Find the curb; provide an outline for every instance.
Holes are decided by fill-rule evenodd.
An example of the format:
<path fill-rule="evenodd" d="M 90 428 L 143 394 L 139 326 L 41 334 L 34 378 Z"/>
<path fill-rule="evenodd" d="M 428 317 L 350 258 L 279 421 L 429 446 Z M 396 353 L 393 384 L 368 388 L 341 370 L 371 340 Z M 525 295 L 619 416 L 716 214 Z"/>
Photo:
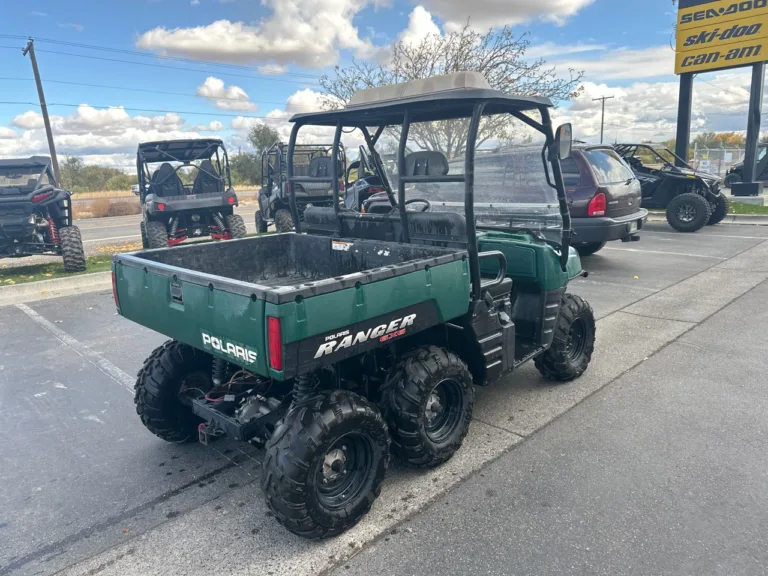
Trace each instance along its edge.
<path fill-rule="evenodd" d="M 719 223 L 722 224 L 746 225 L 759 226 L 768 226 L 768 215 L 728 215 Z M 667 221 L 665 215 L 654 213 L 649 213 L 647 221 L 657 223 L 666 223 Z"/>
<path fill-rule="evenodd" d="M 72 277 L 38 281 L 9 286 L 0 287 L 0 306 L 43 300 L 68 295 L 98 291 L 104 289 L 111 289 L 111 271 L 79 275 Z"/>

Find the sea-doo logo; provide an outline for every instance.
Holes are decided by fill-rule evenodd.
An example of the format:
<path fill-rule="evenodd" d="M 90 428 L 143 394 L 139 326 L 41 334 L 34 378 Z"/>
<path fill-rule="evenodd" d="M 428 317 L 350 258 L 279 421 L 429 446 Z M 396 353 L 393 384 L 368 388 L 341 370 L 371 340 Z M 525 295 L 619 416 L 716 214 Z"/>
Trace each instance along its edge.
<path fill-rule="evenodd" d="M 349 330 L 342 331 L 336 334 L 330 335 L 325 338 L 326 342 L 320 345 L 313 358 L 317 359 L 341 350 L 366 342 L 372 338 L 378 338 L 380 342 L 385 342 L 406 334 L 406 328 L 413 325 L 417 315 L 413 314 L 404 317 L 394 319 L 387 324 L 383 324 L 363 331 L 358 332 L 353 336 Z"/>
<path fill-rule="evenodd" d="M 203 345 L 217 351 L 249 364 L 254 364 L 257 359 L 257 353 L 249 349 L 232 343 L 208 334 L 202 332 Z"/>
<path fill-rule="evenodd" d="M 768 5 L 768 0 L 746 0 L 741 2 L 735 2 L 727 6 L 723 6 L 718 9 L 712 8 L 684 14 L 680 18 L 680 24 L 689 24 L 694 22 L 705 21 L 712 19 L 717 19 L 736 14 L 740 14 L 767 7 Z"/>

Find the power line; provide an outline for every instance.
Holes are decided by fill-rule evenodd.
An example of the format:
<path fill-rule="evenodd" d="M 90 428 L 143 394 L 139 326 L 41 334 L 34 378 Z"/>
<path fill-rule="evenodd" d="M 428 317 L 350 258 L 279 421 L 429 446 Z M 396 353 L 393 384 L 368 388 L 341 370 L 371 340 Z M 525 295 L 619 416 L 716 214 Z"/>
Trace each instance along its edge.
<path fill-rule="evenodd" d="M 247 70 L 264 73 L 257 68 L 251 66 L 217 62 L 176 56 L 165 56 L 152 53 L 102 46 L 79 43 L 40 37 L 35 37 L 36 41 L 66 46 L 117 53 L 149 58 L 174 61 L 210 66 Z M 290 72 L 283 72 L 278 75 L 285 76 L 289 76 L 306 78 L 315 80 L 319 80 L 321 76 L 302 73 Z M 27 40 L 25 36 L 0 34 L 0 38 L 19 39 Z"/>
<path fill-rule="evenodd" d="M 102 57 L 84 54 L 69 53 L 45 49 L 47 50 L 37 50 L 38 53 L 43 53 L 60 55 L 119 63 L 129 64 L 148 67 L 160 68 L 173 70 L 200 73 L 205 71 L 197 69 L 144 62 L 140 62 Z M 307 82 L 263 76 L 240 74 L 230 72 L 218 73 L 218 75 L 262 80 L 295 84 L 307 84 Z M 16 50 L 16 47 L 6 46 L 0 48 L 8 48 Z"/>
<path fill-rule="evenodd" d="M 239 102 L 245 102 L 244 100 L 236 98 L 222 97 L 213 97 L 199 96 L 194 94 L 153 90 L 148 89 L 134 88 L 85 83 L 81 83 L 68 81 L 52 80 L 46 79 L 46 83 L 53 83 L 76 86 L 109 89 L 166 95 L 208 99 L 209 100 L 219 100 Z M 15 77 L 0 77 L 0 80 L 15 81 L 35 81 L 31 78 Z M 279 105 L 284 105 L 286 102 L 264 101 L 259 100 L 259 103 Z M 315 109 L 313 107 L 304 105 L 300 107 Z"/>

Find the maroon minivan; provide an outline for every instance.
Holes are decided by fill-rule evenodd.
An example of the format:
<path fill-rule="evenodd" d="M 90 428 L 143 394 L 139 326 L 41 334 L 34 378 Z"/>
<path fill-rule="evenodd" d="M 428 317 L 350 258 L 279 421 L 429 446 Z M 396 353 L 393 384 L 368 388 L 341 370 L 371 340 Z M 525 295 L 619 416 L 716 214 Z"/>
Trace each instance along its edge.
<path fill-rule="evenodd" d="M 573 148 L 571 158 L 560 161 L 572 220 L 573 239 L 572 244 L 582 256 L 594 254 L 603 248 L 608 241 L 621 240 L 625 242 L 639 240 L 637 233 L 645 224 L 648 212 L 641 207 L 641 185 L 630 168 L 612 147 L 604 145 L 578 145 Z"/>

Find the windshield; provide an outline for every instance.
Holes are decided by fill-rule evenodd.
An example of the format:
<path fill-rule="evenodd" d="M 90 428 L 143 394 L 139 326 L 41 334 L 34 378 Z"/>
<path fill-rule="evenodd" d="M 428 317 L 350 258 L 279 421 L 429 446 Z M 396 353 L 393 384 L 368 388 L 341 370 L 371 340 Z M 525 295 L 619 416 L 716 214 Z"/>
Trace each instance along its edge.
<path fill-rule="evenodd" d="M 534 131 L 523 122 L 510 116 L 495 116 L 484 119 L 479 132 L 475 160 L 474 206 L 477 227 L 509 228 L 527 228 L 559 244 L 562 236 L 562 223 L 556 190 L 549 186 L 542 156 L 545 140 L 544 135 Z M 434 175 L 442 172 L 451 175 L 463 175 L 465 170 L 465 145 L 469 119 L 438 122 L 416 123 L 411 126 L 406 154 L 406 168 L 410 170 L 410 175 Z M 406 201 L 422 199 L 430 202 L 432 212 L 451 211 L 464 214 L 464 183 L 418 183 L 406 185 Z M 384 161 L 383 165 L 396 194 L 397 172 L 396 163 Z M 398 134 L 392 136 L 379 152 L 383 158 L 397 148 Z M 413 202 L 409 209 L 420 210 L 424 208 L 423 204 Z"/>
<path fill-rule="evenodd" d="M 44 167 L 36 166 L 31 167 L 18 167 L 0 168 L 0 187 L 11 187 L 36 186 Z"/>

